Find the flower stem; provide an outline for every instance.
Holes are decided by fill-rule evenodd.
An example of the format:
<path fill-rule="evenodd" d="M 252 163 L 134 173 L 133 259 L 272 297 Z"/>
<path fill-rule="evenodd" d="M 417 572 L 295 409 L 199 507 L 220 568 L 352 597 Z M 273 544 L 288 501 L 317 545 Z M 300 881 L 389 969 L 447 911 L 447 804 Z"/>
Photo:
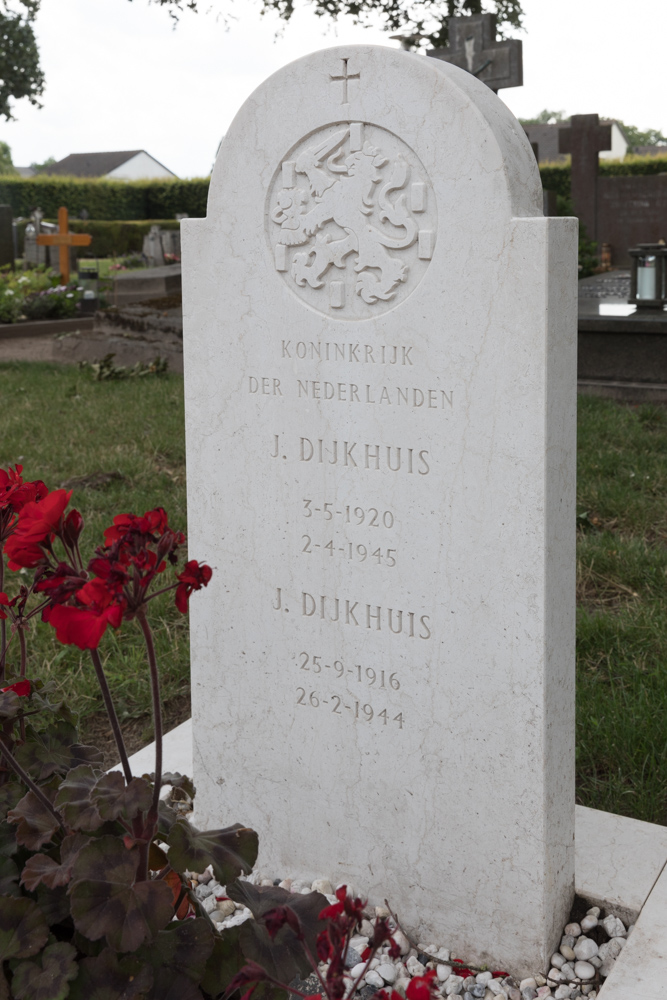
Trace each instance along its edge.
<path fill-rule="evenodd" d="M 97 649 L 89 649 L 94 667 L 116 743 L 127 784 L 132 780 L 132 774 L 120 726 L 112 699 L 109 687 Z"/>
<path fill-rule="evenodd" d="M 141 627 L 146 645 L 151 681 L 151 687 L 153 707 L 155 751 L 155 774 L 152 804 L 150 814 L 156 823 L 158 814 L 162 772 L 162 739 L 163 735 L 159 677 L 152 633 L 145 614 L 145 610 L 142 606 L 137 613 L 137 619 Z"/>
<path fill-rule="evenodd" d="M 7 640 L 6 639 L 6 620 L 3 618 L 0 622 L 0 681 L 4 681 L 5 675 L 5 664 Z M 0 592 L 4 592 L 4 573 L 5 569 L 4 560 L 4 556 L 0 556 Z"/>
<path fill-rule="evenodd" d="M 0 751 L 4 756 L 8 764 L 21 780 L 29 789 L 46 809 L 51 813 L 58 822 L 62 829 L 66 831 L 61 815 L 54 807 L 42 791 L 30 777 L 13 756 L 5 744 L 0 741 Z"/>

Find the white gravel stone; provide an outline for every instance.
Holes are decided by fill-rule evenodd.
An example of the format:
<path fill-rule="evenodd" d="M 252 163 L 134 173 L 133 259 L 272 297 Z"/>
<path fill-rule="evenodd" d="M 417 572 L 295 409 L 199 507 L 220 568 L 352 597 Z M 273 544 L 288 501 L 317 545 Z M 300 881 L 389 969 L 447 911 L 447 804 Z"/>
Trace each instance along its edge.
<path fill-rule="evenodd" d="M 572 991 L 570 987 L 566 985 L 561 985 L 556 988 L 554 993 L 554 997 L 558 1000 L 568 1000 L 572 995 Z"/>
<path fill-rule="evenodd" d="M 600 974 L 605 977 L 609 975 L 617 958 L 625 944 L 625 938 L 619 936 L 613 938 L 599 947 L 598 957 L 603 961 L 600 967 Z"/>
<path fill-rule="evenodd" d="M 384 983 L 393 984 L 397 978 L 397 969 L 395 965 L 388 963 L 383 963 L 378 966 L 376 970 L 378 974 L 382 977 Z"/>
<path fill-rule="evenodd" d="M 553 966 L 549 971 L 547 975 L 547 980 L 552 981 L 558 983 L 563 979 L 560 969 Z"/>
<path fill-rule="evenodd" d="M 578 923 L 572 922 L 574 923 L 567 924 L 564 929 L 564 935 L 568 936 L 579 937 L 581 934 L 581 928 Z"/>
<path fill-rule="evenodd" d="M 560 952 L 564 957 L 568 961 L 575 961 L 576 957 L 573 947 L 569 946 L 566 944 L 561 944 Z"/>
<path fill-rule="evenodd" d="M 537 989 L 537 984 L 535 978 L 529 977 L 521 981 L 518 988 L 522 991 L 525 989 L 530 988 Z"/>
<path fill-rule="evenodd" d="M 411 947 L 409 942 L 403 932 L 397 929 L 392 935 L 393 938 L 400 951 L 401 956 L 405 956 L 409 954 Z"/>
<path fill-rule="evenodd" d="M 382 976 L 375 970 L 369 970 L 365 977 L 366 984 L 380 988 L 384 987 L 385 982 Z"/>
<path fill-rule="evenodd" d="M 627 935 L 625 936 L 629 937 L 635 926 L 634 922 L 628 926 L 627 931 Z"/>
<path fill-rule="evenodd" d="M 377 969 L 381 963 L 380 964 L 380 960 L 376 957 L 377 958 L 373 958 L 369 964 L 369 968 L 373 970 Z"/>
<path fill-rule="evenodd" d="M 619 937 L 625 937 L 627 933 L 625 926 L 619 918 L 612 914 L 611 914 L 602 921 L 602 925 L 610 938 Z"/>
<path fill-rule="evenodd" d="M 374 932 L 374 927 L 372 923 L 368 920 L 364 919 L 361 924 L 360 932 L 362 936 L 369 938 L 373 936 Z"/>
<path fill-rule="evenodd" d="M 565 964 L 566 960 L 564 956 L 557 952 L 552 956 L 551 960 L 551 964 L 554 968 L 559 969 Z"/>
<path fill-rule="evenodd" d="M 444 992 L 447 996 L 456 995 L 462 992 L 463 977 L 455 975 L 450 975 L 444 984 L 443 988 Z"/>
<path fill-rule="evenodd" d="M 412 977 L 419 976 L 423 976 L 425 973 L 425 966 L 416 958 L 409 957 L 405 963 L 408 971 Z M 463 981 L 461 978 L 461 984 Z"/>
<path fill-rule="evenodd" d="M 476 982 L 479 984 L 484 984 L 488 982 L 494 978 L 491 972 L 482 972 L 476 975 Z"/>
<path fill-rule="evenodd" d="M 350 974 L 355 981 L 363 972 L 366 966 L 366 962 L 361 962 L 350 969 Z"/>
<path fill-rule="evenodd" d="M 595 928 L 598 924 L 598 919 L 597 915 L 588 914 L 581 920 L 581 929 L 584 934 L 591 930 Z"/>
<path fill-rule="evenodd" d="M 602 961 L 598 954 L 597 956 L 594 956 L 589 960 L 591 964 L 593 964 L 595 968 L 600 968 L 602 964 Z"/>
<path fill-rule="evenodd" d="M 546 985 L 539 986 L 537 992 L 539 997 L 544 998 L 552 996 L 552 989 Z"/>
<path fill-rule="evenodd" d="M 441 982 L 445 982 L 452 974 L 452 966 L 447 964 L 438 964 L 436 968 L 437 979 Z"/>
<path fill-rule="evenodd" d="M 244 908 L 235 911 L 235 913 L 226 918 L 218 926 L 226 929 L 231 927 L 238 926 L 245 922 L 251 915 L 250 910 L 244 907 Z"/>
<path fill-rule="evenodd" d="M 594 966 L 587 961 L 580 960 L 576 962 L 574 969 L 577 977 L 583 980 L 589 980 L 595 977 L 594 976 L 596 971 Z"/>
<path fill-rule="evenodd" d="M 561 967 L 561 975 L 565 980 L 570 981 L 576 978 L 574 967 L 570 962 L 566 962 L 566 964 Z"/>
<path fill-rule="evenodd" d="M 311 887 L 312 891 L 317 891 L 327 895 L 333 895 L 333 888 L 331 882 L 326 879 L 317 879 L 312 882 Z"/>
<path fill-rule="evenodd" d="M 538 990 L 546 985 L 546 980 L 544 976 L 540 974 L 536 974 L 534 978 L 536 982 Z"/>
<path fill-rule="evenodd" d="M 280 887 L 289 891 L 291 890 L 292 883 L 292 879 L 288 878 L 283 880 L 279 883 L 279 887 Z"/>
<path fill-rule="evenodd" d="M 599 918 L 600 914 L 601 911 L 599 907 L 595 906 L 594 906 L 587 911 L 587 915 L 592 915 L 598 918 Z"/>
<path fill-rule="evenodd" d="M 582 937 L 577 943 L 574 948 L 574 953 L 577 959 L 581 961 L 587 961 L 598 953 L 598 947 L 595 941 L 590 938 Z"/>
<path fill-rule="evenodd" d="M 501 978 L 492 979 L 488 981 L 487 985 L 497 997 L 501 992 L 504 992 L 504 980 Z"/>
<path fill-rule="evenodd" d="M 218 901 L 212 914 L 213 918 L 221 921 L 235 912 L 236 906 L 234 902 L 229 899 Z"/>
<path fill-rule="evenodd" d="M 576 938 L 570 935 L 564 935 L 561 940 L 561 946 L 566 946 L 573 948 Z M 558 950 L 560 950 L 562 954 L 562 947 Z"/>
<path fill-rule="evenodd" d="M 392 988 L 398 992 L 403 996 L 405 996 L 405 992 L 411 980 L 406 977 L 399 977 L 396 981 Z"/>
<path fill-rule="evenodd" d="M 437 952 L 435 957 L 436 957 L 442 962 L 447 963 L 450 958 L 450 951 L 444 947 L 440 947 Z"/>
<path fill-rule="evenodd" d="M 379 906 L 375 906 L 375 913 L 376 917 L 381 918 L 388 918 L 390 915 L 389 910 L 385 907 Z"/>

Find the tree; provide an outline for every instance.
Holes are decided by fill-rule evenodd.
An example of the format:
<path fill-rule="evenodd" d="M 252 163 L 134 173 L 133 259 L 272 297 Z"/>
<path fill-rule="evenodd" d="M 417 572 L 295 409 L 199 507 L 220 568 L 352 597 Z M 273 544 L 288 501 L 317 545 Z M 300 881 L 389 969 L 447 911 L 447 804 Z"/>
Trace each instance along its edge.
<path fill-rule="evenodd" d="M 497 14 L 499 31 L 501 37 L 508 28 L 521 28 L 523 13 L 520 0 L 304 0 L 318 16 L 336 20 L 341 16 L 350 16 L 355 23 L 362 25 L 376 23 L 378 18 L 383 27 L 406 38 L 408 46 L 414 49 L 446 46 L 448 39 L 447 18 L 454 16 L 488 12 Z M 261 0 L 261 13 L 276 12 L 282 20 L 289 22 L 295 10 L 296 0 Z M 151 0 L 156 3 L 167 8 L 175 20 L 184 9 L 198 12 L 200 1 L 203 9 L 208 0 Z"/>
<path fill-rule="evenodd" d="M 0 141 L 0 175 L 16 174 L 17 172 L 12 160 L 11 150 L 9 146 L 6 142 Z"/>
<path fill-rule="evenodd" d="M 34 162 L 30 164 L 31 169 L 35 171 L 35 173 L 40 173 L 48 167 L 57 162 L 55 157 L 51 156 L 42 162 Z"/>
<path fill-rule="evenodd" d="M 626 136 L 630 149 L 640 146 L 658 146 L 667 145 L 667 137 L 658 130 L 654 129 L 641 130 L 637 127 L 632 125 L 628 125 L 617 119 L 616 120 L 623 130 Z"/>
<path fill-rule="evenodd" d="M 555 124 L 564 121 L 565 117 L 565 111 L 553 111 L 545 109 L 533 118 L 524 118 L 518 119 L 522 125 Z"/>
<path fill-rule="evenodd" d="M 40 0 L 0 0 L 0 114 L 9 120 L 14 117 L 12 113 L 13 107 L 10 102 L 26 98 L 34 105 L 41 107 L 38 99 L 44 88 L 44 76 L 40 66 L 38 49 L 32 25 L 39 8 Z"/>

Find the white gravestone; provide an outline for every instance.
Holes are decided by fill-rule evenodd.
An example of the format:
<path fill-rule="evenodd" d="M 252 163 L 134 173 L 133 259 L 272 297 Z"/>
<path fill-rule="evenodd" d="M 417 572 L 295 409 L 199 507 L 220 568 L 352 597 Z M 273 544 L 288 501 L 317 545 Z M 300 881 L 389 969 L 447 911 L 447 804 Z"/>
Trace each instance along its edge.
<path fill-rule="evenodd" d="M 576 219 L 544 219 L 538 169 L 523 130 L 500 100 L 472 76 L 445 63 L 382 47 L 358 46 L 319 51 L 277 72 L 247 100 L 226 136 L 213 173 L 206 219 L 183 221 L 183 275 L 190 549 L 216 567 L 212 583 L 192 607 L 192 693 L 198 816 L 212 826 L 242 821 L 260 832 L 259 869 L 274 876 L 324 877 L 352 883 L 377 904 L 387 897 L 418 940 L 438 941 L 461 958 L 529 971 L 545 967 L 568 912 L 573 890 L 574 492 L 576 380 Z"/>

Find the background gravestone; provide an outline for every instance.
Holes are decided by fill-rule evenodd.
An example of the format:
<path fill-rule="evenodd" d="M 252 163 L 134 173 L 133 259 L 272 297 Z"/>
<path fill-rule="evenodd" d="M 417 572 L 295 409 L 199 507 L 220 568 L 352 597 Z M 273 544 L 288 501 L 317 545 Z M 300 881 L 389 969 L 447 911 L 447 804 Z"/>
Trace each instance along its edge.
<path fill-rule="evenodd" d="M 381 47 L 359 46 L 320 51 L 277 72 L 248 99 L 226 136 L 211 179 L 207 218 L 182 222 L 189 544 L 215 567 L 212 583 L 192 609 L 192 693 L 198 814 L 203 824 L 248 823 L 260 832 L 259 869 L 273 876 L 324 877 L 352 883 L 375 903 L 387 897 L 418 940 L 440 940 L 467 961 L 528 971 L 546 967 L 571 904 L 574 871 L 574 476 L 576 385 L 576 219 L 544 219 L 538 169 L 525 133 L 502 102 L 477 79 L 449 64 Z"/>

